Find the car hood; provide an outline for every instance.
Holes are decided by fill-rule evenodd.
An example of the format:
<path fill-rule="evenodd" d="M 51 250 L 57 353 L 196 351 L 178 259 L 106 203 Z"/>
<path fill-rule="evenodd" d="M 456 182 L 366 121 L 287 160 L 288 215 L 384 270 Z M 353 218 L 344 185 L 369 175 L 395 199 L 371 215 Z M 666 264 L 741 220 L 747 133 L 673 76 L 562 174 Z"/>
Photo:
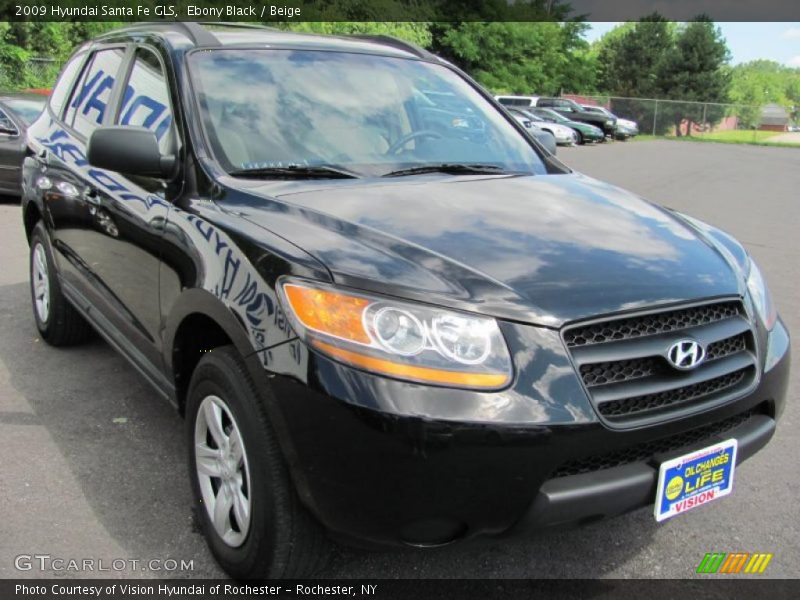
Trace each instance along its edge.
<path fill-rule="evenodd" d="M 437 174 L 384 180 L 257 181 L 226 178 L 226 182 L 248 193 L 231 195 L 223 203 L 243 217 L 290 240 L 322 262 L 336 282 L 353 287 L 475 311 L 498 317 L 552 326 L 587 317 L 653 305 L 742 293 L 741 277 L 709 237 L 670 212 L 611 185 L 578 174 L 526 176 L 450 176 Z"/>

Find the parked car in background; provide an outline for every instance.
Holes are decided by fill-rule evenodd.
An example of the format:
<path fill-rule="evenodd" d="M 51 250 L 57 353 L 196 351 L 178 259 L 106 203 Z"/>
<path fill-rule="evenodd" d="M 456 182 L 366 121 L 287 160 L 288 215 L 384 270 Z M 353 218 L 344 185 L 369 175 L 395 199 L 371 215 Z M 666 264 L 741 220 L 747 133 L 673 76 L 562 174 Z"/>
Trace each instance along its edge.
<path fill-rule="evenodd" d="M 513 108 L 509 110 L 516 116 L 519 115 L 519 118 L 529 119 L 533 127 L 549 133 L 554 137 L 556 144 L 561 145 L 572 145 L 577 143 L 578 139 L 576 131 L 570 127 L 553 122 L 547 121 L 533 114 L 529 111 L 522 109 Z"/>
<path fill-rule="evenodd" d="M 499 103 L 507 107 L 514 108 L 526 108 L 535 107 L 536 103 L 539 98 L 538 96 L 512 96 L 498 95 L 494 97 Z"/>
<path fill-rule="evenodd" d="M 538 98 L 536 105 L 539 108 L 548 108 L 553 110 L 570 120 L 589 124 L 600 128 L 606 136 L 614 136 L 617 121 L 616 117 L 584 110 L 583 107 L 572 100 L 564 98 Z"/>
<path fill-rule="evenodd" d="M 48 98 L 39 95 L 13 94 L 0 95 L 0 194 L 19 195 L 21 191 L 20 186 L 21 177 L 20 172 L 26 149 L 25 135 L 28 125 L 36 119 L 45 107 Z"/>
<path fill-rule="evenodd" d="M 557 150 L 557 141 L 553 133 L 537 127 L 533 119 L 519 111 L 511 110 L 513 117 L 525 127 L 529 134 L 542 144 L 551 154 L 556 154 Z"/>
<path fill-rule="evenodd" d="M 615 115 L 607 108 L 600 106 L 583 105 L 583 107 L 586 111 L 604 115 L 608 117 L 612 117 L 616 119 L 616 127 L 614 135 L 615 139 L 624 140 L 633 137 L 639 134 L 638 124 L 634 121 L 622 118 Z"/>
<path fill-rule="evenodd" d="M 547 122 L 562 125 L 572 129 L 576 132 L 577 138 L 576 143 L 580 145 L 587 143 L 601 142 L 605 141 L 605 134 L 601 129 L 590 124 L 571 120 L 556 112 L 550 109 L 538 108 L 532 108 L 527 111 Z"/>
<path fill-rule="evenodd" d="M 572 100 L 561 98 L 554 98 L 534 96 L 511 96 L 499 95 L 494 98 L 506 107 L 520 109 L 547 108 L 557 112 L 570 121 L 584 123 L 595 126 L 602 131 L 604 135 L 613 136 L 616 128 L 616 118 L 605 115 L 583 110 L 581 106 Z"/>

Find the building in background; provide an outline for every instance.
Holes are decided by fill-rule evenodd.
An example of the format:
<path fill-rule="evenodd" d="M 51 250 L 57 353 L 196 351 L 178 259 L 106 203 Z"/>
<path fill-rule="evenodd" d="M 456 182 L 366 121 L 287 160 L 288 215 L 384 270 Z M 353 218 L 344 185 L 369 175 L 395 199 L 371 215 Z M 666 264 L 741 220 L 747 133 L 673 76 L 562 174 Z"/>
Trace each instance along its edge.
<path fill-rule="evenodd" d="M 789 111 L 784 107 L 780 105 L 772 103 L 763 106 L 761 110 L 761 117 L 759 129 L 767 131 L 776 131 L 783 132 L 788 130 L 788 126 L 790 119 Z"/>

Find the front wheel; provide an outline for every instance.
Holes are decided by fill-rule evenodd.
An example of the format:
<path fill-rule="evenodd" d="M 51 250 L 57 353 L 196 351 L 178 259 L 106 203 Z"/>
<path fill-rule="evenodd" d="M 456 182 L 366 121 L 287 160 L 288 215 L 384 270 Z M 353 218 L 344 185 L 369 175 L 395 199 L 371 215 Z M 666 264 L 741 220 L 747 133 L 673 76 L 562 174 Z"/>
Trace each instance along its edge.
<path fill-rule="evenodd" d="M 189 449 L 190 476 L 199 519 L 207 542 L 215 558 L 227 573 L 236 579 L 298 577 L 310 576 L 323 565 L 328 555 L 327 541 L 320 527 L 299 502 L 265 409 L 266 393 L 256 388 L 238 352 L 231 346 L 213 349 L 201 359 L 192 377 L 187 400 L 186 414 Z"/>
<path fill-rule="evenodd" d="M 577 139 L 576 142 L 577 145 L 584 145 L 585 141 L 582 133 L 581 132 L 576 130 Z"/>

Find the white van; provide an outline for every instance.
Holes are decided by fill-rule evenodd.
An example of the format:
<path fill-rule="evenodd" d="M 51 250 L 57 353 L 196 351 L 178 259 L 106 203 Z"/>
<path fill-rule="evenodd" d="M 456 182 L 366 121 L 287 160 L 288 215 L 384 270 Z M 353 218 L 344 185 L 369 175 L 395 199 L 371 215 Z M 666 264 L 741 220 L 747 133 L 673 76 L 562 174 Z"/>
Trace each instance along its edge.
<path fill-rule="evenodd" d="M 519 108 L 524 108 L 535 107 L 539 98 L 536 96 L 511 96 L 499 95 L 494 97 L 499 103 L 505 106 Z"/>

